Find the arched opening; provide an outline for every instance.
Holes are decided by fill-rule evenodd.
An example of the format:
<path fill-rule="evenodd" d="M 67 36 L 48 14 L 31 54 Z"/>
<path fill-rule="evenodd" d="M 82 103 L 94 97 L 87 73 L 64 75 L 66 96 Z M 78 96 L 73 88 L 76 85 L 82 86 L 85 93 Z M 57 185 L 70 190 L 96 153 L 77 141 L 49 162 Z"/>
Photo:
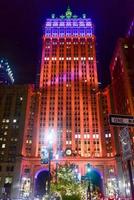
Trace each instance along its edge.
<path fill-rule="evenodd" d="M 96 193 L 95 192 L 101 195 L 103 195 L 103 183 L 101 174 L 98 169 L 90 167 L 92 168 L 87 172 L 85 176 L 87 181 L 88 181 L 88 192 L 94 194 L 92 193 Z"/>
<path fill-rule="evenodd" d="M 35 189 L 34 191 L 35 197 L 42 197 L 47 193 L 48 187 L 49 172 L 47 169 L 42 169 L 38 171 L 35 176 Z"/>
<path fill-rule="evenodd" d="M 11 194 L 12 181 L 12 177 L 5 177 L 5 181 L 2 193 L 3 193 L 3 199 L 9 198 Z"/>

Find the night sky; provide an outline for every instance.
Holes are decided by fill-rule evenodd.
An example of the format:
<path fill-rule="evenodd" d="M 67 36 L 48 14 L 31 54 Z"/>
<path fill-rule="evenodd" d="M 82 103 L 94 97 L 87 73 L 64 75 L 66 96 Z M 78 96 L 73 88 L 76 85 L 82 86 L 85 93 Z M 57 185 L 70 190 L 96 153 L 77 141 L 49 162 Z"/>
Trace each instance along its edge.
<path fill-rule="evenodd" d="M 13 71 L 16 82 L 20 84 L 27 83 L 34 83 L 36 75 L 40 65 L 42 42 L 42 25 L 46 18 L 51 17 L 51 13 L 55 13 L 58 17 L 66 12 L 68 2 L 73 13 L 81 17 L 83 13 L 86 13 L 88 17 L 91 17 L 93 22 L 95 25 L 95 31 L 97 38 L 97 45 L 96 43 L 97 51 L 98 68 L 99 70 L 100 80 L 105 86 L 109 81 L 109 65 L 116 42 L 118 38 L 125 35 L 132 19 L 134 14 L 134 0 L 68 0 L 0 0 L 0 57 L 4 57 L 8 60 Z"/>

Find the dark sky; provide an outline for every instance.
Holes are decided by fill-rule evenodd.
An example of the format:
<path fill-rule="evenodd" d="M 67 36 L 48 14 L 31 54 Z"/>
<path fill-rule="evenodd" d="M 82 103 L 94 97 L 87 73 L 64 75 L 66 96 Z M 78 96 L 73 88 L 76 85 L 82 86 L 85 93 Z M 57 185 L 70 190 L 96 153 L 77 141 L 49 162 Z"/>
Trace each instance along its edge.
<path fill-rule="evenodd" d="M 88 17 L 91 17 L 93 22 L 95 25 L 95 30 L 97 38 L 97 50 L 98 68 L 100 73 L 100 79 L 104 84 L 108 83 L 109 78 L 108 71 L 109 65 L 116 42 L 119 37 L 125 35 L 131 21 L 133 17 L 134 11 L 134 0 L 0 0 L 0 57 L 7 58 L 12 68 L 16 82 L 17 83 L 32 83 L 34 82 L 37 70 L 39 68 L 41 56 L 41 49 L 42 25 L 46 18 L 51 16 L 52 13 L 54 13 L 58 16 L 65 13 L 68 3 L 68 2 L 74 14 L 80 16 L 84 13 L 86 13 Z"/>

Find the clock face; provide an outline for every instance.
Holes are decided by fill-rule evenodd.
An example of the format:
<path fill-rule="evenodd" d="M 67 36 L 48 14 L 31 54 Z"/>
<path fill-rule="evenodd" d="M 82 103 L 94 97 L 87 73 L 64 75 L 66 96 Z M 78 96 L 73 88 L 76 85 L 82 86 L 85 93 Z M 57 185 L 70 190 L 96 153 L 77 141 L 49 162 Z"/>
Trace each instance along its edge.
<path fill-rule="evenodd" d="M 66 153 L 67 156 L 70 156 L 72 154 L 72 150 L 70 149 L 66 149 L 65 153 Z"/>

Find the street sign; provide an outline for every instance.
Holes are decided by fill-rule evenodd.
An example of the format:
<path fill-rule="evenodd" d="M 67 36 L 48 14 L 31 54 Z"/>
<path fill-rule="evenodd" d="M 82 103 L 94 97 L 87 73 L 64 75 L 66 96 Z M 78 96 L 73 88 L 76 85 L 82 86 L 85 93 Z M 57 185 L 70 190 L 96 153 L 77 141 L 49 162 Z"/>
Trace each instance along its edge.
<path fill-rule="evenodd" d="M 109 116 L 109 121 L 110 125 L 117 126 L 132 126 L 130 127 L 134 126 L 134 116 L 123 115 L 111 114 Z"/>
<path fill-rule="evenodd" d="M 120 132 L 120 134 L 119 134 L 122 147 L 122 156 L 123 160 L 128 160 L 132 158 L 132 150 L 131 141 L 128 128 L 127 127 L 123 128 Z"/>

